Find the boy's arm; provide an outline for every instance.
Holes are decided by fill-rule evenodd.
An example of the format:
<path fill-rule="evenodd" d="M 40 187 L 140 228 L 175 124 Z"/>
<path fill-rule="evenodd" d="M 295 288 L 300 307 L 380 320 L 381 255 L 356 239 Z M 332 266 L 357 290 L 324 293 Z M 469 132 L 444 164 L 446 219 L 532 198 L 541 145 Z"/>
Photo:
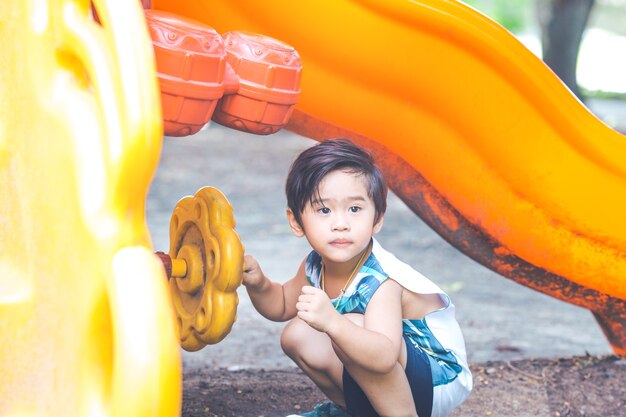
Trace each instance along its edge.
<path fill-rule="evenodd" d="M 298 304 L 299 309 L 298 316 L 318 330 L 327 333 L 337 347 L 352 361 L 360 366 L 373 372 L 387 373 L 395 366 L 399 358 L 403 341 L 402 334 L 402 308 L 401 303 L 402 287 L 393 280 L 386 280 L 376 291 L 369 303 L 365 313 L 363 327 L 356 324 L 347 317 L 339 314 L 333 309 L 331 304 L 322 302 L 314 306 L 315 301 L 310 302 L 308 297 L 324 299 L 324 295 L 318 293 L 318 289 L 306 286 L 303 290 L 303 296 Z"/>
<path fill-rule="evenodd" d="M 295 276 L 283 284 L 272 282 L 262 271 L 256 259 L 246 254 L 243 278 L 243 285 L 245 286 L 254 307 L 260 314 L 269 319 L 275 321 L 285 321 L 295 317 L 296 313 L 295 305 L 302 286 L 307 285 L 305 270 L 305 262 L 303 261 Z"/>

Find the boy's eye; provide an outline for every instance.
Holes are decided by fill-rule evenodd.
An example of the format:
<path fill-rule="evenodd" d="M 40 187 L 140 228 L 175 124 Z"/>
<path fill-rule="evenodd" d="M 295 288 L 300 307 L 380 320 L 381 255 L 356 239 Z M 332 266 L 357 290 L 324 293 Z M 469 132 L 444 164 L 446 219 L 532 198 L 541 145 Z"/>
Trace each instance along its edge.
<path fill-rule="evenodd" d="M 351 213 L 355 213 L 361 210 L 361 208 L 357 206 L 351 206 L 349 209 L 349 210 Z"/>
<path fill-rule="evenodd" d="M 321 207 L 318 211 L 323 214 L 328 214 L 330 213 L 330 209 L 327 207 Z"/>

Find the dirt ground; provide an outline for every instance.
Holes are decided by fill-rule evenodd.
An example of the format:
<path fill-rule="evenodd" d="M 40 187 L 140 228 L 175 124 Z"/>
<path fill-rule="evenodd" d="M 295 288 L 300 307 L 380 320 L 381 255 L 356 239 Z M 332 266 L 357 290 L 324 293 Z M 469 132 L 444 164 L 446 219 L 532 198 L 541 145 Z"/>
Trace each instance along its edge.
<path fill-rule="evenodd" d="M 478 363 L 471 365 L 474 378 L 474 389 L 467 401 L 453 413 L 453 417 L 503 416 L 508 417 L 622 417 L 626 415 L 626 358 L 611 356 L 585 356 L 555 359 L 535 359 Z M 308 411 L 317 403 L 324 399 L 320 391 L 298 370 L 294 368 L 267 370 L 259 369 L 229 370 L 222 368 L 198 367 L 194 366 L 185 368 L 184 381 L 182 417 L 254 417 L 258 416 L 273 417 Z"/>

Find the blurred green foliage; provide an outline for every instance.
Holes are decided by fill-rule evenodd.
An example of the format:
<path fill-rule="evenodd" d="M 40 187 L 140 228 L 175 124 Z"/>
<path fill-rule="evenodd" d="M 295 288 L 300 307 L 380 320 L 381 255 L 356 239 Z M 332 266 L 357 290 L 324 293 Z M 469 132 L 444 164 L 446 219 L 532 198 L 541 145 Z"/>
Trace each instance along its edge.
<path fill-rule="evenodd" d="M 619 100 L 626 101 L 626 93 L 622 92 L 616 92 L 600 90 L 590 90 L 583 87 L 580 87 L 582 93 L 584 97 L 598 99 Z"/>
<path fill-rule="evenodd" d="M 521 33 L 529 26 L 535 25 L 535 0 L 464 0 L 464 2 L 496 21 L 513 33 Z"/>

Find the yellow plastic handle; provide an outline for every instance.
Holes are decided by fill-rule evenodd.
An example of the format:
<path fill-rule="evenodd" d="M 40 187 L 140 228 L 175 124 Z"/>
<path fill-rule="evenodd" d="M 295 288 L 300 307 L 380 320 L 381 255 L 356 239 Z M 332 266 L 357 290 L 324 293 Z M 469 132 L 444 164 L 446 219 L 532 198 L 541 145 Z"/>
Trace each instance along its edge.
<path fill-rule="evenodd" d="M 181 346 L 188 351 L 196 351 L 208 344 L 218 343 L 229 333 L 235 320 L 238 301 L 237 289 L 242 283 L 244 249 L 235 230 L 235 221 L 231 205 L 221 191 L 215 188 L 206 186 L 199 190 L 193 197 L 189 196 L 180 200 L 173 212 L 170 224 L 170 256 L 174 259 L 183 260 L 187 266 L 187 272 L 184 276 L 174 277 L 169 282 L 170 290 L 179 330 Z"/>

